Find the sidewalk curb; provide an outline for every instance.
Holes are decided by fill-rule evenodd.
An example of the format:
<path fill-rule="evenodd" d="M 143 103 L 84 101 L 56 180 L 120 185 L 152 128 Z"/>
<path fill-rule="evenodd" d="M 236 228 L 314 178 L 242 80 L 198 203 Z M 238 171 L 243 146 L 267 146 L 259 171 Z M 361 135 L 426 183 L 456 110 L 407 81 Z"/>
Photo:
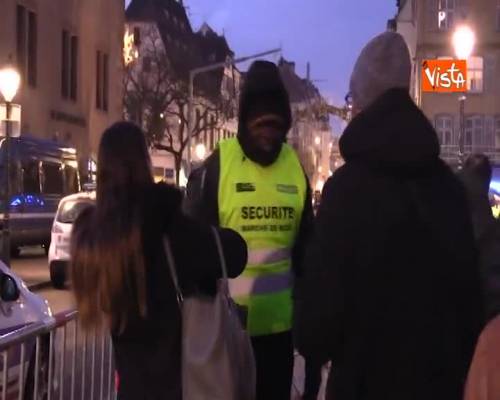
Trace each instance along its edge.
<path fill-rule="evenodd" d="M 41 282 L 30 285 L 28 285 L 28 289 L 33 292 L 39 291 L 45 289 L 50 288 L 52 287 L 52 283 L 49 281 L 45 282 Z"/>

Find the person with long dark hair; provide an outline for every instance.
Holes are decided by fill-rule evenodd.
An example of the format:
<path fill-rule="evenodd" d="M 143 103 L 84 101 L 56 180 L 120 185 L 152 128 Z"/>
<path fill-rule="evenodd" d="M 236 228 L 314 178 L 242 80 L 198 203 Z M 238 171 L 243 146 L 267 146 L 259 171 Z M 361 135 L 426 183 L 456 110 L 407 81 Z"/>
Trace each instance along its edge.
<path fill-rule="evenodd" d="M 81 323 L 86 329 L 109 328 L 112 334 L 116 365 L 120 380 L 118 398 L 122 400 L 133 399 L 166 399 L 181 400 L 181 317 L 162 242 L 165 235 L 169 237 L 176 262 L 179 282 L 185 295 L 197 291 L 215 293 L 216 282 L 222 273 L 212 228 L 193 221 L 181 213 L 182 195 L 176 188 L 162 184 L 154 184 L 149 156 L 143 133 L 140 128 L 130 123 L 119 122 L 104 132 L 98 154 L 97 188 L 96 205 L 85 210 L 75 222 L 72 243 L 72 282 Z M 236 233 L 227 229 L 219 229 L 225 254 L 229 277 L 236 277 L 243 271 L 247 260 L 246 242 Z"/>

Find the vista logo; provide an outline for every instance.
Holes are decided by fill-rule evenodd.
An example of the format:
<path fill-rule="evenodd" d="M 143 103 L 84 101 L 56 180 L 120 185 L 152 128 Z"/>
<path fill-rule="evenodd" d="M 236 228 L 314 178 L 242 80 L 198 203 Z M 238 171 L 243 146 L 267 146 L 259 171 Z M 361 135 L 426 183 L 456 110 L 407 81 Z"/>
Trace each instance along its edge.
<path fill-rule="evenodd" d="M 467 64 L 466 60 L 425 60 L 422 65 L 422 90 L 425 92 L 438 92 L 442 93 L 463 92 L 467 92 Z"/>

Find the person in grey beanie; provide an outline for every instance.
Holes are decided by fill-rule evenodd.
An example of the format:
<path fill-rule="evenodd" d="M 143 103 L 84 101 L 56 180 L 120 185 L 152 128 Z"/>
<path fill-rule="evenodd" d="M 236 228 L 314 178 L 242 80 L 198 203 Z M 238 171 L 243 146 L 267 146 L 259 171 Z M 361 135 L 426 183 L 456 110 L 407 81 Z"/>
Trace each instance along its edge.
<path fill-rule="evenodd" d="M 300 309 L 296 310 L 298 350 L 305 356 L 332 363 L 326 399 L 345 400 L 439 400 L 462 400 L 464 382 L 482 322 L 482 300 L 473 231 L 463 187 L 450 169 L 439 158 L 440 148 L 435 129 L 409 96 L 411 62 L 407 46 L 399 33 L 387 32 L 373 38 L 362 51 L 353 70 L 350 86 L 355 115 L 340 140 L 340 150 L 346 162 L 326 183 L 317 216 L 313 239 L 308 248 L 305 263 L 309 266 L 304 273 Z"/>

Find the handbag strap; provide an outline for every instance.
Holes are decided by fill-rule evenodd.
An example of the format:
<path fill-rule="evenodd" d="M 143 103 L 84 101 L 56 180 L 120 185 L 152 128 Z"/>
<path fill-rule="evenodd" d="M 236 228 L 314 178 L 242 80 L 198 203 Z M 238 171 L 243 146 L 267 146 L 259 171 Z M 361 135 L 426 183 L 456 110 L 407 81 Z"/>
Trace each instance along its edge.
<path fill-rule="evenodd" d="M 163 241 L 165 253 L 167 258 L 167 262 L 169 266 L 171 277 L 173 281 L 176 292 L 178 305 L 181 306 L 183 302 L 183 295 L 178 281 L 178 277 L 176 271 L 176 267 L 170 242 L 168 236 L 164 236 Z"/>
<path fill-rule="evenodd" d="M 214 227 L 212 225 L 212 230 L 214 235 L 217 248 L 221 266 L 222 272 L 222 277 L 226 282 L 228 278 L 227 270 L 227 266 L 222 244 L 218 230 Z"/>

